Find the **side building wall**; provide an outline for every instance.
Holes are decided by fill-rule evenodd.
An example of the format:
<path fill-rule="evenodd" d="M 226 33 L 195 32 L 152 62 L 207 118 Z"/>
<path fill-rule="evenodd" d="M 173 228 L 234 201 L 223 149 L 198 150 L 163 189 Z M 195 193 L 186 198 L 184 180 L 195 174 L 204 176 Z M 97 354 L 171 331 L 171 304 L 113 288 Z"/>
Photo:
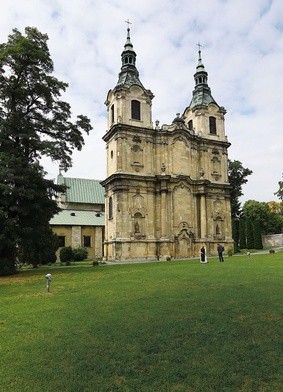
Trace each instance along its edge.
<path fill-rule="evenodd" d="M 88 258 L 90 259 L 103 258 L 103 245 L 104 231 L 104 227 L 98 226 L 95 227 L 91 226 L 52 226 L 52 230 L 59 237 L 65 237 L 65 247 L 69 246 L 73 248 L 84 247 L 84 237 L 90 237 L 90 246 L 86 246 L 88 253 Z M 60 251 L 61 247 L 56 251 L 57 260 L 59 260 Z"/>

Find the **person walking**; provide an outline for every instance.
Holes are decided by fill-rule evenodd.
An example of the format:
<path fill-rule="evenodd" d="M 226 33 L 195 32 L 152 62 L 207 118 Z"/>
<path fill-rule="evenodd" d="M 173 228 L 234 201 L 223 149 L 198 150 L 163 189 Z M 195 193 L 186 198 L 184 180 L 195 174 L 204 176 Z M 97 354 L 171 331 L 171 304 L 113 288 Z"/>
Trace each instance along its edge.
<path fill-rule="evenodd" d="M 224 262 L 223 254 L 224 250 L 224 247 L 219 243 L 218 242 L 217 250 L 219 258 L 219 259 L 220 262 Z"/>

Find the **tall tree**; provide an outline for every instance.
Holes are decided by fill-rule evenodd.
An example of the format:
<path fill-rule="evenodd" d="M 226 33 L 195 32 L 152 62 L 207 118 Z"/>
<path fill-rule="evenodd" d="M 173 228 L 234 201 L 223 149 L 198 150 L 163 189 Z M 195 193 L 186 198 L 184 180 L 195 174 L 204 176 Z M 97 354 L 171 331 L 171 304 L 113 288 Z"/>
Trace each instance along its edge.
<path fill-rule="evenodd" d="M 268 202 L 269 207 L 271 211 L 272 212 L 277 214 L 281 214 L 283 217 L 283 201 L 279 202 L 273 200 L 273 201 Z"/>
<path fill-rule="evenodd" d="M 279 208 L 278 212 L 274 212 L 271 208 L 272 204 L 265 202 L 260 202 L 253 200 L 249 200 L 244 203 L 243 208 L 243 212 L 245 217 L 249 218 L 253 221 L 259 220 L 262 234 L 273 234 L 280 233 L 283 226 L 283 222 L 282 215 Z"/>
<path fill-rule="evenodd" d="M 282 203 L 283 201 L 283 181 L 279 181 L 278 184 L 279 188 L 277 192 L 273 193 L 281 200 Z"/>
<path fill-rule="evenodd" d="M 80 114 L 75 121 L 71 122 L 71 109 L 69 104 L 60 99 L 68 85 L 52 76 L 53 64 L 47 44 L 48 36 L 39 32 L 36 28 L 27 27 L 24 35 L 16 29 L 9 35 L 7 43 L 0 44 L 0 198 L 0 274 L 10 274 L 15 272 L 16 257 L 27 254 L 35 240 L 50 235 L 48 223 L 50 219 L 58 210 L 55 198 L 56 193 L 63 190 L 62 187 L 45 178 L 45 172 L 39 162 L 42 156 L 46 156 L 59 163 L 66 171 L 72 164 L 72 153 L 74 149 L 81 150 L 84 143 L 83 132 L 87 133 L 92 129 L 89 118 Z M 42 241 L 42 248 L 46 242 Z"/>
<path fill-rule="evenodd" d="M 247 219 L 246 217 L 246 238 L 247 248 L 250 249 L 254 249 L 254 235 L 253 224 L 252 219 L 248 217 Z"/>
<path fill-rule="evenodd" d="M 253 221 L 253 225 L 254 243 L 254 248 L 257 249 L 263 249 L 262 236 L 261 223 L 259 220 L 255 220 Z"/>
<path fill-rule="evenodd" d="M 240 249 L 246 249 L 247 247 L 246 230 L 246 219 L 242 216 L 239 221 L 239 245 Z"/>
<path fill-rule="evenodd" d="M 234 241 L 234 253 L 238 253 L 240 251 L 239 246 L 240 237 L 239 232 L 239 219 L 233 219 L 232 222 L 232 237 Z"/>
<path fill-rule="evenodd" d="M 247 177 L 253 173 L 249 168 L 244 168 L 241 162 L 236 160 L 233 161 L 229 160 L 228 163 L 228 175 L 231 188 L 230 194 L 231 198 L 231 208 L 232 218 L 236 218 L 240 215 L 241 209 L 240 197 L 243 195 L 242 186 L 248 182 Z"/>

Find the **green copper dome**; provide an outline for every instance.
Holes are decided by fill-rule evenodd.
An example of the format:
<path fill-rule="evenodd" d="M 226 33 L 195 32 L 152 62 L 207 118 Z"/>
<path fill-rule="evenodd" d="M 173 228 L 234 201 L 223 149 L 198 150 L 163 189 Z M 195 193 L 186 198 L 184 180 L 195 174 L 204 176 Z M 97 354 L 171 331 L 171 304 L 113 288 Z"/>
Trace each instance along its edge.
<path fill-rule="evenodd" d="M 201 55 L 201 50 L 199 50 L 198 54 L 199 52 L 198 64 L 196 68 L 196 72 L 194 75 L 195 83 L 195 87 L 193 93 L 193 95 L 189 108 L 193 109 L 196 108 L 207 107 L 210 103 L 214 103 L 218 106 L 211 94 L 211 90 L 207 83 L 207 77 L 208 75 L 202 62 Z"/>
<path fill-rule="evenodd" d="M 133 46 L 130 39 L 130 29 L 128 26 L 127 31 L 127 39 L 125 44 L 124 49 L 121 55 L 122 63 L 121 72 L 119 73 L 119 77 L 118 82 L 115 88 L 116 89 L 120 87 L 124 87 L 128 88 L 134 85 L 138 85 L 145 90 L 145 89 L 141 82 L 139 78 L 139 73 L 135 65 L 136 61 L 136 54 L 134 50 L 133 51 Z"/>

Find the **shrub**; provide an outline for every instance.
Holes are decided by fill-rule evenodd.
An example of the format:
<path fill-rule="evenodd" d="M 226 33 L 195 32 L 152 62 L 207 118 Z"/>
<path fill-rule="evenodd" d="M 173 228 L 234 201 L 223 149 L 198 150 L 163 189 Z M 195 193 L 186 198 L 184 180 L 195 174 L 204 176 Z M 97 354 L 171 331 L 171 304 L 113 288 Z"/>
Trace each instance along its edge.
<path fill-rule="evenodd" d="M 74 256 L 73 251 L 71 247 L 62 247 L 60 251 L 60 261 L 62 262 L 66 262 L 74 260 Z"/>
<path fill-rule="evenodd" d="M 56 255 L 54 251 L 51 250 L 45 254 L 44 258 L 42 258 L 41 264 L 45 265 L 46 264 L 53 264 L 55 263 L 57 259 Z"/>
<path fill-rule="evenodd" d="M 229 248 L 227 252 L 228 257 L 229 256 L 232 256 L 233 254 L 233 249 L 231 248 Z"/>
<path fill-rule="evenodd" d="M 74 259 L 72 260 L 77 261 L 82 261 L 86 259 L 88 255 L 88 253 L 87 249 L 82 247 L 83 248 L 77 248 L 73 249 L 73 255 Z"/>

